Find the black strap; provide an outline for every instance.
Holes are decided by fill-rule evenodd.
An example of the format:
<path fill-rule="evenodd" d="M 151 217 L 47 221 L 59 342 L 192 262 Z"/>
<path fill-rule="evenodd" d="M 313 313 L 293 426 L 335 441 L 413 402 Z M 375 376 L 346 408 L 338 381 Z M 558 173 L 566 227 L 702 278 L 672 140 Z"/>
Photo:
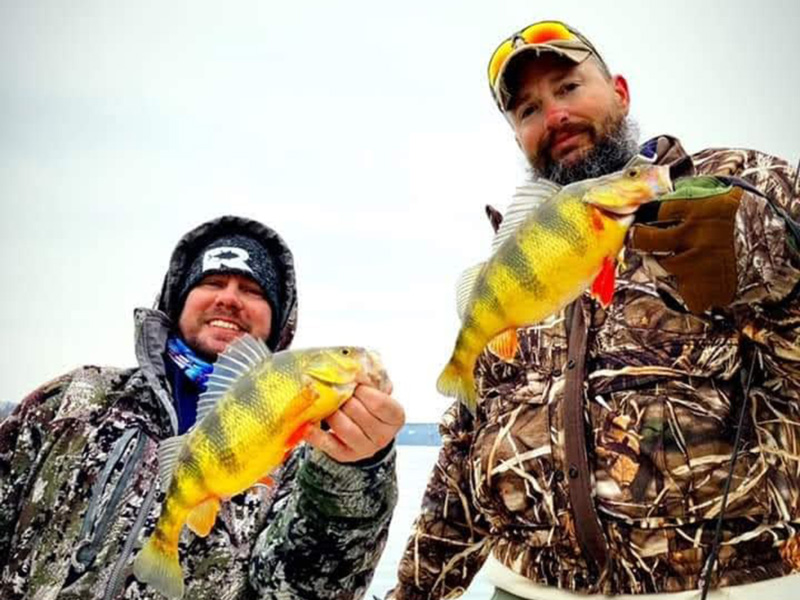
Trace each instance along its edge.
<path fill-rule="evenodd" d="M 740 379 L 743 389 L 743 393 L 734 443 L 734 447 L 728 475 L 726 479 L 720 512 L 716 525 L 714 538 L 710 555 L 701 577 L 703 588 L 701 600 L 706 600 L 709 589 L 713 571 L 716 566 L 721 540 L 721 531 L 727 506 L 727 502 L 736 463 L 741 448 L 744 419 L 747 409 L 749 394 L 756 357 L 756 352 L 754 348 L 752 358 L 749 368 L 742 368 L 740 372 Z"/>

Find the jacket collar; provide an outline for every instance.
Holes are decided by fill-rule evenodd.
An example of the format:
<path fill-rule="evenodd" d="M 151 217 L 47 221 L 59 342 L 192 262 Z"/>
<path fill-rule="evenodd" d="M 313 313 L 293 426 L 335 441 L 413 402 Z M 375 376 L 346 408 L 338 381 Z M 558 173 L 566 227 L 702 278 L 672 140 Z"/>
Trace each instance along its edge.
<path fill-rule="evenodd" d="M 136 334 L 135 351 L 138 364 L 148 383 L 157 397 L 161 406 L 169 417 L 174 433 L 178 432 L 178 422 L 177 415 L 170 392 L 166 386 L 165 381 L 166 373 L 164 359 L 167 338 L 172 325 L 171 321 L 163 312 L 153 309 L 139 308 L 134 311 Z"/>
<path fill-rule="evenodd" d="M 644 143 L 640 148 L 642 153 L 649 158 L 654 158 L 657 165 L 670 165 L 670 174 L 673 180 L 681 177 L 692 176 L 696 175 L 694 163 L 677 138 L 666 135 L 662 135 L 651 139 Z"/>

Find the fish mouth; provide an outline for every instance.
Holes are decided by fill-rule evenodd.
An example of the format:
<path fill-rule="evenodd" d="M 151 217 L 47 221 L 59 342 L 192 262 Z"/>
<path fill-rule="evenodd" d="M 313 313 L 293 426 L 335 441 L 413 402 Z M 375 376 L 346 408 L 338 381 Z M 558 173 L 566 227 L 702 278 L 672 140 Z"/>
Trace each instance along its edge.
<path fill-rule="evenodd" d="M 610 207 L 606 205 L 601 206 L 596 204 L 592 204 L 593 207 L 608 218 L 616 220 L 624 220 L 628 217 L 630 217 L 636 213 L 641 204 L 639 203 L 632 203 L 630 204 Z"/>
<path fill-rule="evenodd" d="M 362 370 L 357 377 L 357 381 L 385 392 L 390 388 L 391 384 L 379 353 L 373 350 L 367 350 L 364 354 L 362 361 Z"/>

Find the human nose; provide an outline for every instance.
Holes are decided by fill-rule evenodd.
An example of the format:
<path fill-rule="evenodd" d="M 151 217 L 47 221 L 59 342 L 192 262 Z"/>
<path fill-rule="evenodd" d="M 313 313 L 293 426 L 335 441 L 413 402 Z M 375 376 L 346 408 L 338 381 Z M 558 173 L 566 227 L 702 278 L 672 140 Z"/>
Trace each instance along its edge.
<path fill-rule="evenodd" d="M 219 290 L 215 299 L 215 304 L 235 308 L 241 308 L 243 305 L 237 285 L 232 281 Z"/>
<path fill-rule="evenodd" d="M 547 129 L 553 129 L 561 126 L 569 121 L 569 113 L 566 107 L 560 102 L 555 101 L 545 107 L 545 124 Z"/>

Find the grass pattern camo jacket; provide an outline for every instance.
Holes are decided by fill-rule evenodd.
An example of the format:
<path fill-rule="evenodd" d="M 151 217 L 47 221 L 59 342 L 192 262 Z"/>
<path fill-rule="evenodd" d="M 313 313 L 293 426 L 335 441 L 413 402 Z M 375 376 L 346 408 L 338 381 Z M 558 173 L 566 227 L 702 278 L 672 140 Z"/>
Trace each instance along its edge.
<path fill-rule="evenodd" d="M 163 357 L 175 288 L 197 236 L 176 248 L 157 310 L 140 309 L 135 312 L 137 369 L 82 367 L 33 391 L 0 425 L 0 599 L 9 600 L 162 599 L 160 595 L 132 575 L 132 560 L 158 519 L 163 492 L 158 477 L 157 442 L 176 433 L 177 420 L 164 373 Z M 186 574 L 186 598 L 215 600 L 284 599 L 358 599 L 365 593 L 384 546 L 397 493 L 394 449 L 370 464 L 342 465 L 307 447 L 298 447 L 276 476 L 273 488 L 255 487 L 223 504 L 210 536 L 202 539 L 185 529 L 179 546 Z M 293 266 L 287 250 L 282 262 L 287 281 L 280 348 L 289 344 L 294 332 L 296 313 Z M 197 234 L 205 235 L 227 226 L 246 229 L 272 244 L 283 243 L 273 232 L 251 221 L 226 217 Z"/>
<path fill-rule="evenodd" d="M 540 325 L 519 329 L 520 350 L 507 362 L 485 349 L 475 370 L 479 402 L 475 418 L 457 402 L 446 412 L 440 426 L 443 444 L 399 568 L 397 587 L 386 596 L 395 600 L 455 598 L 467 588 L 489 553 L 510 569 L 538 583 L 589 594 L 626 594 L 672 592 L 697 588 L 710 550 L 730 462 L 742 394 L 739 372 L 755 356 L 755 366 L 747 409 L 742 450 L 737 461 L 723 527 L 719 564 L 711 586 L 732 586 L 800 571 L 800 304 L 796 290 L 800 281 L 800 257 L 776 206 L 800 220 L 800 201 L 794 188 L 794 170 L 781 160 L 750 150 L 712 149 L 688 157 L 676 139 L 663 137 L 652 141 L 659 164 L 686 164 L 687 173 L 739 177 L 770 198 L 745 190 L 736 217 L 737 296 L 729 307 L 697 316 L 687 310 L 673 280 L 651 259 L 628 249 L 613 303 L 605 310 L 585 296 L 577 304 L 587 324 L 586 347 L 577 350 L 587 357 L 584 409 L 592 497 L 607 546 L 606 568 L 597 574 L 582 553 L 567 484 L 571 476 L 565 452 L 565 426 L 560 408 L 564 398 L 568 332 L 564 313 Z"/>

